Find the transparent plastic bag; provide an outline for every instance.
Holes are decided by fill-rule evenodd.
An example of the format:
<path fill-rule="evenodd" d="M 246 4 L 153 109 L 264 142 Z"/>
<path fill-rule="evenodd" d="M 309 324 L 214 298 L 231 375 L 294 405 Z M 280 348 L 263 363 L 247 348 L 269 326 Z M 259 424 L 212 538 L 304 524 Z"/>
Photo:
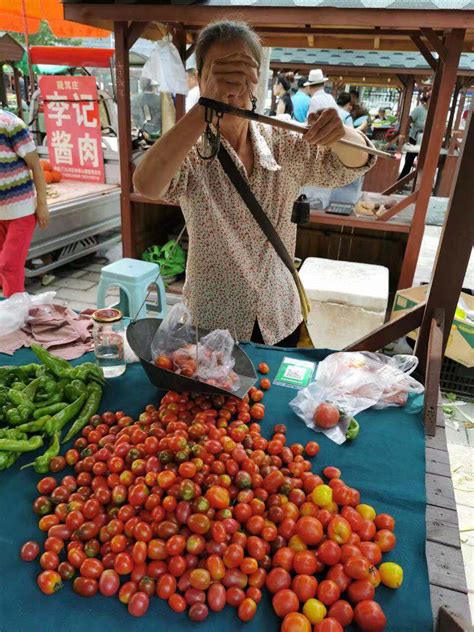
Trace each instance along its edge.
<path fill-rule="evenodd" d="M 184 303 L 179 303 L 171 308 L 155 334 L 151 347 L 153 360 L 162 355 L 168 356 L 195 343 L 196 339 L 196 330 L 192 323 L 192 317 L 190 312 Z M 194 359 L 196 359 L 196 353 L 194 353 Z"/>
<path fill-rule="evenodd" d="M 0 302 L 0 336 L 4 336 L 21 328 L 28 322 L 28 317 L 29 311 L 32 307 L 47 304 L 52 304 L 57 292 L 51 291 L 36 295 L 30 295 L 26 292 L 20 293 L 16 293 L 4 301 Z"/>
<path fill-rule="evenodd" d="M 219 386 L 228 390 L 238 390 L 240 386 L 240 381 L 238 376 L 233 370 L 235 364 L 235 360 L 232 354 L 234 345 L 234 340 L 228 330 L 214 330 L 208 334 L 199 341 L 199 348 L 198 355 L 199 359 L 198 368 L 198 379 L 213 385 Z"/>
<path fill-rule="evenodd" d="M 172 369 L 175 373 L 194 378 L 212 385 L 233 391 L 238 390 L 240 383 L 238 376 L 233 370 L 235 363 L 232 353 L 234 345 L 234 340 L 228 330 L 214 330 L 202 338 L 197 342 L 196 328 L 193 326 L 191 313 L 184 304 L 180 303 L 172 308 L 157 331 L 152 342 L 152 357 L 154 362 L 159 356 L 165 356 L 172 361 Z"/>
<path fill-rule="evenodd" d="M 406 404 L 409 394 L 418 394 L 423 392 L 423 386 L 410 376 L 419 362 L 416 357 L 408 355 L 397 355 L 389 357 L 379 353 L 361 352 L 341 352 L 332 354 L 319 364 L 315 381 L 300 392 L 290 404 L 295 413 L 303 420 L 308 427 L 318 432 L 322 432 L 336 443 L 341 444 L 346 440 L 346 434 L 351 419 L 360 412 L 371 407 L 379 409 L 391 406 L 401 406 Z M 318 405 L 324 402 L 332 403 L 341 412 L 341 418 L 338 424 L 332 428 L 324 429 L 315 426 L 313 420 L 314 413 Z"/>

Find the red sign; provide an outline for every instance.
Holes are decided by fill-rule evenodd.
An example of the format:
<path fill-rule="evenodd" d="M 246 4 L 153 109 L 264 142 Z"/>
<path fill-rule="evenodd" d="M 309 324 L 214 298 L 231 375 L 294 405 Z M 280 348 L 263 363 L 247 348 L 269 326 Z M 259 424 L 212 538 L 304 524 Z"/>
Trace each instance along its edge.
<path fill-rule="evenodd" d="M 44 112 L 50 162 L 54 168 L 60 171 L 65 179 L 104 183 L 104 167 L 98 97 L 95 78 L 88 76 L 40 76 L 39 82 Z"/>

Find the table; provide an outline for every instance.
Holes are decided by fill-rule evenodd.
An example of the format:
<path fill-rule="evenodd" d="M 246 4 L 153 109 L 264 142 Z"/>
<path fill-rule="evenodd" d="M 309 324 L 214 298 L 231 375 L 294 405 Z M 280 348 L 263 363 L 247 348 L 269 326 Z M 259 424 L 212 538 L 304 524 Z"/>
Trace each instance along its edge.
<path fill-rule="evenodd" d="M 267 437 L 274 423 L 287 423 L 289 442 L 317 439 L 321 446 L 321 453 L 316 457 L 314 470 L 319 472 L 327 465 L 334 464 L 339 466 L 347 483 L 360 489 L 363 501 L 374 505 L 377 510 L 393 513 L 396 519 L 397 548 L 385 557 L 400 562 L 405 570 L 405 582 L 397 592 L 381 587 L 376 593 L 388 617 L 387 630 L 401 632 L 424 632 L 432 629 L 432 616 L 425 550 L 425 446 L 419 401 L 411 404 L 411 413 L 406 409 L 368 410 L 358 416 L 363 430 L 355 443 L 339 446 L 310 430 L 286 406 L 296 393 L 292 390 L 273 385 L 266 399 L 266 414 L 262 430 Z M 154 598 L 146 617 L 134 621 L 119 601 L 99 596 L 86 600 L 74 595 L 69 585 L 54 597 L 44 597 L 34 585 L 39 565 L 22 563 L 18 558 L 19 547 L 27 539 L 36 539 L 40 536 L 30 505 L 36 495 L 35 485 L 39 477 L 31 470 L 19 471 L 19 466 L 29 458 L 25 455 L 13 468 L 0 474 L 0 494 L 2 510 L 0 517 L 0 537 L 4 545 L 2 555 L 2 590 L 0 595 L 1 631 L 42 632 L 64 628 L 72 632 L 102 630 L 107 625 L 117 631 L 139 629 L 143 631 L 160 629 L 157 625 L 157 616 L 178 632 L 195 626 L 185 616 L 172 613 L 164 602 Z M 455 555 L 456 524 L 451 490 L 442 446 L 443 436 L 441 431 L 430 443 L 427 453 L 428 490 L 434 489 L 427 512 L 428 546 L 429 555 L 442 561 L 434 570 L 430 568 L 431 588 L 434 609 L 446 601 L 457 613 L 462 609 L 461 586 L 463 569 Z M 110 387 L 105 391 L 101 409 L 123 410 L 136 416 L 147 403 L 157 402 L 160 393 L 149 384 L 140 365 L 131 365 L 124 375 L 110 382 Z M 266 360 L 271 369 L 269 378 L 273 378 L 285 354 L 321 360 L 328 352 L 284 350 L 249 344 L 244 347 L 254 363 Z M 249 631 L 276 631 L 280 628 L 266 596 L 254 620 L 244 627 Z M 233 610 L 227 609 L 218 614 L 213 613 L 200 629 L 213 632 L 224 625 L 230 630 L 245 629 Z M 31 361 L 32 353 L 23 349 L 5 362 L 19 364 Z M 449 537 L 448 548 L 441 543 Z"/>

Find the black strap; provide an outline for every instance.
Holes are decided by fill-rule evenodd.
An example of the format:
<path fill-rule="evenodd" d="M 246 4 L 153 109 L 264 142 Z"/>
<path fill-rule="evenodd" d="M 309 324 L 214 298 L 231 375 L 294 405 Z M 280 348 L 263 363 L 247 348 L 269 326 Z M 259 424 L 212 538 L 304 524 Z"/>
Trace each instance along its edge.
<path fill-rule="evenodd" d="M 296 272 L 293 260 L 273 225 L 253 193 L 248 184 L 221 141 L 218 153 L 218 158 L 225 172 L 235 187 L 237 191 L 257 222 L 261 229 L 293 276 Z"/>

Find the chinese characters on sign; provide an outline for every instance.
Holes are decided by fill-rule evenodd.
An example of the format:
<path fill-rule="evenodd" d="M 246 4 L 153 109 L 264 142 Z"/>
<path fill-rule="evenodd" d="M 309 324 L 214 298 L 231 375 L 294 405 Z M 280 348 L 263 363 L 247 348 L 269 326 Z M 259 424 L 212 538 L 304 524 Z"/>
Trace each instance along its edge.
<path fill-rule="evenodd" d="M 104 166 L 101 142 L 101 132 L 98 97 L 95 78 L 87 76 L 43 76 L 38 79 L 43 103 L 49 155 L 53 167 L 59 170 L 66 179 L 104 183 Z"/>

